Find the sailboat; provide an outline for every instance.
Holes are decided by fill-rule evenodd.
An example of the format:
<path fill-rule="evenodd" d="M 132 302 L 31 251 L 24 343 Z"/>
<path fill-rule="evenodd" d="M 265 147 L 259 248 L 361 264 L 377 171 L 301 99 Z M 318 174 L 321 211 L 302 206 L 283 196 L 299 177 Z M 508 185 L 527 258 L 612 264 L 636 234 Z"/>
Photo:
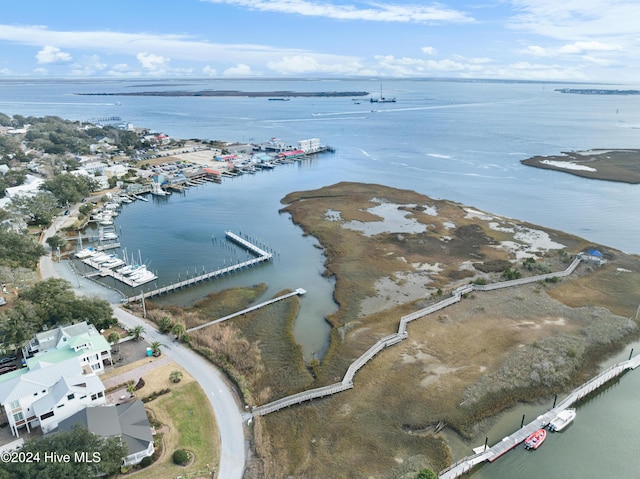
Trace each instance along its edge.
<path fill-rule="evenodd" d="M 380 87 L 380 97 L 376 99 L 376 98 L 371 97 L 370 100 L 371 103 L 393 103 L 397 102 L 395 97 L 391 98 L 385 98 L 382 94 L 382 84 Z"/>

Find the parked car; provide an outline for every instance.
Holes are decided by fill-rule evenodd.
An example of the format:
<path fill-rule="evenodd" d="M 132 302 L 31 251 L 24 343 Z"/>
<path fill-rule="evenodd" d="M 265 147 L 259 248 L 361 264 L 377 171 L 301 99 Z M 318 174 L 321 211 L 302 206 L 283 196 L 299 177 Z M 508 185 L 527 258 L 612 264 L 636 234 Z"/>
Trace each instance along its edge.
<path fill-rule="evenodd" d="M 3 364 L 11 362 L 16 360 L 17 359 L 15 355 L 11 355 L 13 356 L 9 356 L 1 358 L 0 359 L 0 364 Z"/>

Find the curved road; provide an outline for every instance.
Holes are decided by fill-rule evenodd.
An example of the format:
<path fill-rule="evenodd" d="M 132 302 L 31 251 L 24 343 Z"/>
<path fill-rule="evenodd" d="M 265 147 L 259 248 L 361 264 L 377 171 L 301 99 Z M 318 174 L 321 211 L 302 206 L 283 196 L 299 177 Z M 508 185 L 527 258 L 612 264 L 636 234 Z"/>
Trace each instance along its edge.
<path fill-rule="evenodd" d="M 217 477 L 223 479 L 241 479 L 244 473 L 246 448 L 242 415 L 235 398 L 234 394 L 226 382 L 223 376 L 213 365 L 191 350 L 175 342 L 167 343 L 167 336 L 160 333 L 140 318 L 120 308 L 118 304 L 112 303 L 112 309 L 117 320 L 129 329 L 139 325 L 143 326 L 147 332 L 142 336 L 149 342 L 158 341 L 163 344 L 164 353 L 191 374 L 198 382 L 206 394 L 213 408 L 218 426 L 221 447 L 219 467 L 217 473 Z M 61 278 L 50 256 L 42 256 L 40 263 L 40 271 L 43 279 L 51 277 Z M 53 225 L 43 234 L 42 241 L 46 249 L 46 238 L 55 234 L 56 227 L 67 218 L 54 219 Z M 91 287 L 82 289 L 78 278 L 76 293 L 84 296 Z"/>

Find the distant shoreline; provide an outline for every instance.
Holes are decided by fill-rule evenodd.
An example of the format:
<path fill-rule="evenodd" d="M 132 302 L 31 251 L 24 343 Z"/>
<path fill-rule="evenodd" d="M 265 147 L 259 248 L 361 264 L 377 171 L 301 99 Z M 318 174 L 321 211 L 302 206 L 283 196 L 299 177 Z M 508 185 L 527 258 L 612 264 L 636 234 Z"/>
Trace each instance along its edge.
<path fill-rule="evenodd" d="M 640 184 L 640 149 L 595 149 L 581 152 L 564 152 L 560 155 L 546 156 L 536 156 L 520 161 L 524 165 L 564 172 L 585 178 L 634 184 Z"/>
<path fill-rule="evenodd" d="M 200 96 L 209 97 L 279 97 L 283 98 L 296 97 L 359 97 L 369 95 L 368 91 L 327 91 L 307 92 L 285 91 L 252 91 L 248 92 L 233 90 L 202 90 L 198 91 L 148 91 L 144 92 L 94 93 L 76 93 L 76 95 L 87 96 L 147 96 L 170 97 L 196 97 Z"/>

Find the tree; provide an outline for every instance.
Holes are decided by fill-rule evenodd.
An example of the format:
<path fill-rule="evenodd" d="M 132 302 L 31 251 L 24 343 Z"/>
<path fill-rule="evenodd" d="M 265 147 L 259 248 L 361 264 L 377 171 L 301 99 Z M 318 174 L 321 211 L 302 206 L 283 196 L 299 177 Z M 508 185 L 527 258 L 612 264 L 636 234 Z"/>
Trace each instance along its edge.
<path fill-rule="evenodd" d="M 172 329 L 173 323 L 170 317 L 168 316 L 162 316 L 158 321 L 158 323 L 159 331 L 164 334 L 169 332 Z"/>
<path fill-rule="evenodd" d="M 0 229 L 0 265 L 8 266 L 14 268 L 19 267 L 23 267 L 35 270 L 40 257 L 46 253 L 43 247 L 34 240 L 31 236 L 25 235 L 1 228 Z"/>
<path fill-rule="evenodd" d="M 129 384 L 126 389 L 132 398 L 135 397 L 135 391 L 136 389 L 134 384 Z"/>
<path fill-rule="evenodd" d="M 145 328 L 141 325 L 137 325 L 139 326 L 136 326 L 130 330 L 129 331 L 129 335 L 133 336 L 133 340 L 138 341 L 141 337 L 146 331 Z"/>
<path fill-rule="evenodd" d="M 161 349 L 162 344 L 158 341 L 155 341 L 151 343 L 150 346 L 151 347 L 153 356 L 157 357 L 160 356 L 161 352 L 160 347 Z"/>
<path fill-rule="evenodd" d="M 54 216 L 58 213 L 59 209 L 58 202 L 53 194 L 47 191 L 41 191 L 32 196 L 21 195 L 12 199 L 12 205 L 21 213 L 29 218 L 29 222 L 36 225 L 46 226 L 50 224 Z"/>
<path fill-rule="evenodd" d="M 438 476 L 434 472 L 429 469 L 422 469 L 416 477 L 416 479 L 438 479 Z"/>
<path fill-rule="evenodd" d="M 54 235 L 48 238 L 47 238 L 46 242 L 54 251 L 58 249 L 58 248 L 62 249 L 66 246 L 67 242 L 61 237 L 57 235 Z"/>
<path fill-rule="evenodd" d="M 175 370 L 170 373 L 169 380 L 174 383 L 176 383 L 180 382 L 183 376 L 182 372 L 178 370 Z"/>
<path fill-rule="evenodd" d="M 185 333 L 186 331 L 185 325 L 182 323 L 178 322 L 177 321 L 172 328 L 172 333 L 175 335 L 176 339 L 180 340 Z"/>
<path fill-rule="evenodd" d="M 69 431 L 50 434 L 26 442 L 19 451 L 29 457 L 36 457 L 37 453 L 41 461 L 5 462 L 2 468 L 7 478 L 20 478 L 83 479 L 111 475 L 118 471 L 124 457 L 128 454 L 126 445 L 117 437 L 103 438 L 90 432 L 82 424 L 77 424 Z M 71 459 L 69 462 L 61 461 L 44 461 L 45 453 L 50 454 L 54 452 L 60 456 L 68 454 Z M 88 459 L 99 458 L 99 461 L 75 461 L 76 453 L 88 452 Z"/>
<path fill-rule="evenodd" d="M 113 331 L 108 335 L 107 340 L 108 342 L 112 347 L 119 343 L 120 339 L 120 334 L 114 331 Z"/>
<path fill-rule="evenodd" d="M 73 203 L 79 202 L 83 197 L 87 196 L 98 188 L 98 182 L 94 179 L 86 176 L 67 174 L 60 174 L 44 182 L 41 187 L 42 190 L 51 192 L 55 197 L 60 206 L 64 206 Z"/>

